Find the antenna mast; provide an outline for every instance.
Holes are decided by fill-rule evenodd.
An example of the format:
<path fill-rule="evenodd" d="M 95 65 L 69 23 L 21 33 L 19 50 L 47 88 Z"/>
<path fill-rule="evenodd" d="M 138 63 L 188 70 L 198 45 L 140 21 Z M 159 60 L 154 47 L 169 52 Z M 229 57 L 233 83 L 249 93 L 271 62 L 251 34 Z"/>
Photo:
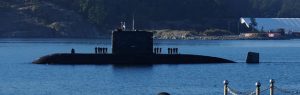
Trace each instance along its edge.
<path fill-rule="evenodd" d="M 132 25 L 132 30 L 135 31 L 135 16 L 133 14 Z"/>

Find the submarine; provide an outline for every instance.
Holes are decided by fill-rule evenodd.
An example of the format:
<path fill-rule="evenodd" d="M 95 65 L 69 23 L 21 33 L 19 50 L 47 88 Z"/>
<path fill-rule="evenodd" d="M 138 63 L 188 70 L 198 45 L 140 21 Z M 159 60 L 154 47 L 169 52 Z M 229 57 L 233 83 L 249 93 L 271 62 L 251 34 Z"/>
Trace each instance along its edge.
<path fill-rule="evenodd" d="M 95 53 L 76 53 L 73 48 L 70 53 L 57 53 L 43 56 L 32 62 L 32 63 L 37 64 L 74 64 L 72 65 L 81 64 L 93 64 L 102 65 L 106 64 L 119 65 L 143 65 L 164 64 L 202 64 L 225 63 L 236 63 L 234 61 L 222 58 L 210 56 L 201 55 L 183 54 L 178 54 L 178 48 L 168 48 L 168 53 L 164 54 L 162 52 L 162 48 L 153 48 L 153 33 L 148 31 L 135 30 L 135 29 L 130 30 L 126 30 L 124 25 L 120 25 L 122 27 L 112 31 L 112 52 L 110 53 L 107 52 L 108 48 L 95 48 Z"/>

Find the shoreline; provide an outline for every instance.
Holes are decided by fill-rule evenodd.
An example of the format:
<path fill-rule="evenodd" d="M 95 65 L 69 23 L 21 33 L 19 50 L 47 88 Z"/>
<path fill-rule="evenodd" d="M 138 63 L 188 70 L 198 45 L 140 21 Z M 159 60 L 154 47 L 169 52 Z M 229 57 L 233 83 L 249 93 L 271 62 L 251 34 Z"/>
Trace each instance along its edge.
<path fill-rule="evenodd" d="M 221 30 L 217 30 L 221 33 L 209 33 L 212 31 L 208 32 L 201 32 L 185 30 L 173 30 L 166 29 L 162 30 L 150 30 L 148 31 L 153 31 L 154 35 L 153 36 L 154 39 L 169 39 L 186 40 L 284 40 L 299 39 L 299 37 L 297 37 L 289 35 L 284 35 L 277 37 L 270 37 L 263 35 L 264 36 L 259 35 L 255 35 L 250 37 L 243 36 L 245 35 L 231 33 L 231 34 L 222 33 Z"/>
<path fill-rule="evenodd" d="M 154 36 L 153 39 L 156 40 L 287 40 L 300 39 L 300 38 L 290 37 L 273 38 L 263 37 L 257 37 L 249 38 L 241 37 L 234 35 L 236 36 L 203 36 L 187 37 L 158 37 Z M 6 38 L 0 38 L 0 40 L 18 39 L 22 40 L 39 39 L 96 39 L 94 40 L 103 39 L 111 39 L 111 37 L 101 37 L 85 38 L 80 38 L 64 37 L 50 37 L 40 38 L 42 37 L 37 38 L 33 37 L 34 38 L 26 37 L 10 37 L 12 38 L 8 37 L 4 37 Z"/>
<path fill-rule="evenodd" d="M 184 37 L 155 37 L 154 35 L 154 39 L 167 40 L 285 40 L 300 39 L 298 38 L 286 37 L 276 38 L 260 37 L 254 37 L 250 38 L 242 37 L 238 35 L 230 35 L 228 36 L 200 36 Z"/>

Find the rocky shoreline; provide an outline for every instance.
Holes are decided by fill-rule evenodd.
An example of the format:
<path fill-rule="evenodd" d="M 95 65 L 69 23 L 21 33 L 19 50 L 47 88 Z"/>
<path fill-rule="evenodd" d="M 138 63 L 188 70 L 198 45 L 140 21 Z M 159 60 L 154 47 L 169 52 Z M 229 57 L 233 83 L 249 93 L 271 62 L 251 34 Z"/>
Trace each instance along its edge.
<path fill-rule="evenodd" d="M 203 36 L 187 37 L 160 37 L 154 36 L 154 39 L 170 40 L 289 40 L 294 38 L 274 38 L 260 37 L 248 38 L 242 37 L 238 35 L 231 35 L 229 36 Z"/>
<path fill-rule="evenodd" d="M 214 36 L 209 36 L 205 35 L 201 32 L 190 31 L 182 30 L 152 30 L 154 34 L 154 39 L 170 39 L 187 40 L 284 40 L 295 39 L 292 37 L 284 37 L 278 38 L 260 37 L 249 37 L 249 38 L 238 35 L 232 35 Z"/>

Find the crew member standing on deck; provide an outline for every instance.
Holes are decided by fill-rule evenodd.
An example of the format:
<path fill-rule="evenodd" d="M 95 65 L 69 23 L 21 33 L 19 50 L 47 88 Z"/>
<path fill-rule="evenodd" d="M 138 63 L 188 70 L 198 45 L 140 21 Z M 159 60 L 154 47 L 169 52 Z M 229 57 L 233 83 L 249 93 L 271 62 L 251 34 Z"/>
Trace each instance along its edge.
<path fill-rule="evenodd" d="M 95 49 L 95 54 L 98 54 L 98 51 L 96 46 Z"/>
<path fill-rule="evenodd" d="M 73 47 L 71 50 L 71 54 L 75 54 L 75 49 Z"/>
<path fill-rule="evenodd" d="M 127 30 L 126 29 L 126 27 L 125 22 L 121 22 L 120 30 L 121 29 L 123 31 Z"/>

